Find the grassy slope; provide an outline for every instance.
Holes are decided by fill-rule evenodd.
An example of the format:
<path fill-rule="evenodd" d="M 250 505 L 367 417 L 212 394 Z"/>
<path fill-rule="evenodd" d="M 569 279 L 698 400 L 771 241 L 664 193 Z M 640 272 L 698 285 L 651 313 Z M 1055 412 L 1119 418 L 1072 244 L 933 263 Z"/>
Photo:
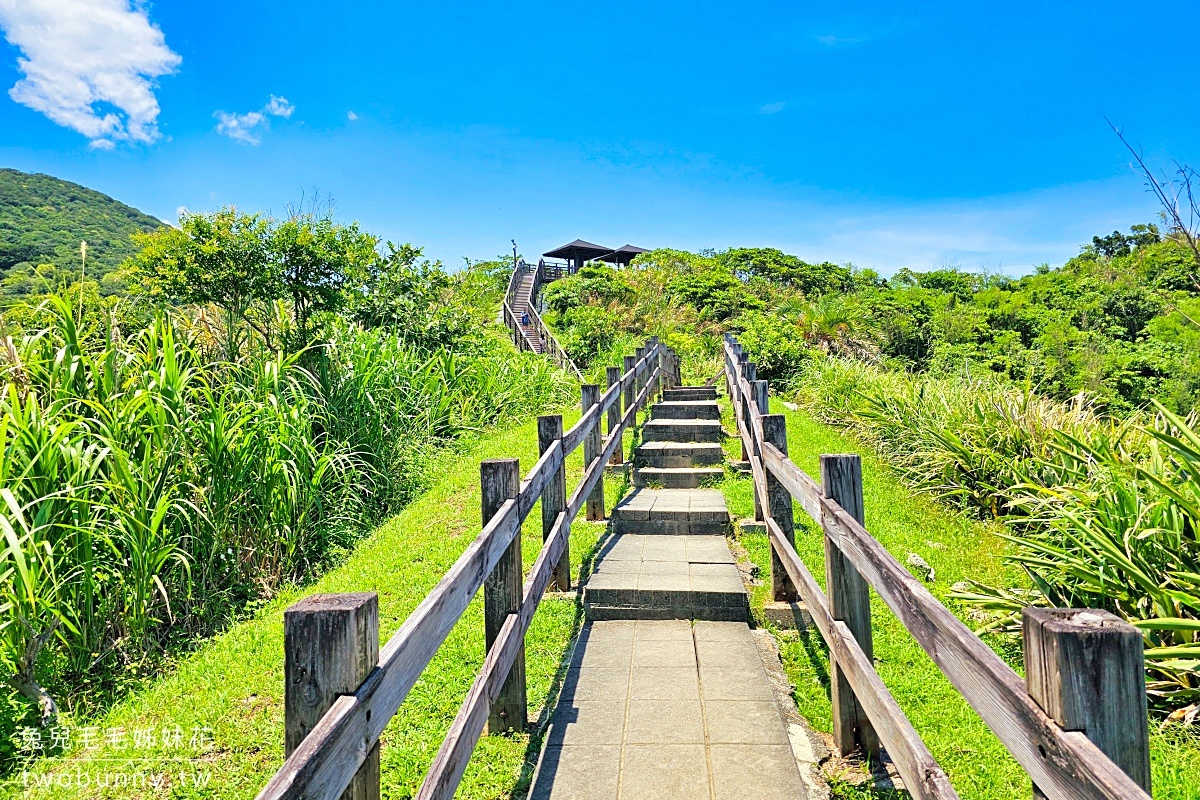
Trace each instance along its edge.
<path fill-rule="evenodd" d="M 910 552 L 918 553 L 935 568 L 936 581 L 928 586 L 943 602 L 953 583 L 968 579 L 1014 583 L 1020 577 L 1002 563 L 1003 544 L 994 528 L 968 520 L 923 497 L 916 496 L 865 447 L 802 414 L 779 407 L 771 410 L 788 415 L 789 455 L 807 473 L 818 476 L 820 453 L 858 452 L 863 455 L 866 526 L 903 563 Z M 875 593 L 871 594 L 877 669 L 964 799 L 1028 798 L 1028 779 L 989 730 L 963 700 Z M 826 650 L 817 631 L 779 640 L 800 712 L 820 730 L 831 731 Z M 1200 737 L 1176 731 L 1169 735 L 1156 734 L 1152 737 L 1154 797 L 1180 800 L 1200 798 Z M 823 586 L 823 544 L 817 529 L 797 505 L 797 550 Z M 725 483 L 732 514 L 749 517 L 753 512 L 751 483 L 747 478 Z M 766 536 L 746 536 L 742 542 L 765 576 L 769 568 L 769 551 Z M 1019 671 L 1020 643 L 995 639 L 990 642 Z M 756 587 L 752 604 L 760 612 L 770 583 Z M 846 796 L 858 796 L 847 785 L 838 789 Z"/>
<path fill-rule="evenodd" d="M 212 774 L 207 789 L 198 789 L 173 778 L 171 788 L 143 796 L 252 798 L 282 761 L 282 612 L 289 603 L 308 593 L 373 590 L 379 592 L 381 641 L 390 636 L 479 531 L 478 461 L 485 458 L 520 457 L 523 474 L 534 465 L 537 455 L 536 421 L 484 436 L 475 446 L 445 456 L 437 484 L 400 514 L 382 525 L 345 563 L 312 586 L 278 597 L 253 619 L 232 628 L 181 662 L 174 673 L 128 699 L 101 719 L 81 723 L 107 731 L 124 729 L 131 738 L 137 730 L 182 727 L 184 748 L 137 749 L 136 758 L 107 746 L 73 755 L 44 775 L 144 771 L 153 774 L 198 768 Z M 484 657 L 482 599 L 476 598 L 383 736 L 384 797 L 407 797 L 416 789 Z M 550 692 L 564 651 L 579 621 L 575 600 L 549 597 L 537 613 L 526 642 L 531 718 L 537 714 Z M 526 781 L 538 745 L 528 735 L 485 737 L 477 750 L 458 796 L 473 798 L 502 798 Z M 572 528 L 571 553 L 575 572 L 604 530 L 603 524 L 580 521 Z M 39 797 L 138 797 L 128 788 L 102 789 L 54 786 L 33 795 Z M 523 530 L 525 563 L 529 568 L 541 544 L 540 512 L 535 506 Z M 195 726 L 211 728 L 212 744 L 197 754 L 186 745 Z M 581 476 L 582 455 L 578 450 L 568 462 L 568 491 Z M 563 415 L 568 426 L 579 416 L 577 411 Z"/>

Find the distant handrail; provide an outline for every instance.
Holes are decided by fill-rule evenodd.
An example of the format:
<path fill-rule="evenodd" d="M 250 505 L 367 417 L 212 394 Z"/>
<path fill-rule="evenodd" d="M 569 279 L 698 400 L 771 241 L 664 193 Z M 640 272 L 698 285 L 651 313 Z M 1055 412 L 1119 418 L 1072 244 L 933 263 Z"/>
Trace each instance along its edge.
<path fill-rule="evenodd" d="M 1150 800 L 1150 795 L 1082 732 L 1064 729 L 1042 709 L 1020 677 L 883 547 L 822 485 L 801 470 L 765 432 L 766 413 L 758 406 L 766 401 L 766 381 L 751 381 L 754 369 L 733 337 L 727 335 L 723 348 L 726 381 L 734 408 L 738 431 L 751 466 L 756 497 L 767 525 L 771 548 L 809 610 L 830 649 L 831 662 L 839 667 L 913 796 L 924 798 L 958 797 L 947 778 L 879 678 L 857 635 L 840 618 L 852 598 L 842 599 L 839 613 L 817 584 L 772 510 L 772 480 L 790 499 L 796 499 L 824 532 L 827 550 L 838 552 L 882 599 L 1033 780 L 1045 796 L 1078 800 Z M 864 585 L 862 590 L 869 644 L 869 608 Z M 1147 728 L 1143 701 L 1139 724 Z M 1149 765 L 1147 743 L 1145 766 L 1147 782 Z"/>
<path fill-rule="evenodd" d="M 515 266 L 508 285 L 502 305 L 502 314 L 504 323 L 510 330 L 514 344 L 522 350 L 538 351 L 515 312 L 516 294 L 519 289 L 522 277 L 526 274 L 533 274 L 530 295 L 530 302 L 527 309 L 529 316 L 529 325 L 537 335 L 540 352 L 547 354 L 561 368 L 570 372 L 582 383 L 584 379 L 581 372 L 542 319 L 532 301 L 537 295 L 541 285 L 541 278 L 544 273 L 544 262 L 539 261 L 537 268 L 529 267 L 524 260 L 520 258 Z"/>
<path fill-rule="evenodd" d="M 378 663 L 355 690 L 336 699 L 258 795 L 256 800 L 337 800 L 367 762 L 382 733 L 467 607 L 486 582 L 498 579 L 502 561 L 512 555 L 509 546 L 520 534 L 521 524 L 560 473 L 568 456 L 590 435 L 599 438 L 604 412 L 621 402 L 624 389 L 635 390 L 617 425 L 610 424 L 601 446 L 587 456 L 583 478 L 545 535 L 542 548 L 522 589 L 519 607 L 508 614 L 489 648 L 484 664 L 446 737 L 417 796 L 426 800 L 452 798 L 492 706 L 509 676 L 529 624 L 568 545 L 570 525 L 603 478 L 604 467 L 622 443 L 625 432 L 660 389 L 675 384 L 678 374 L 677 356 L 655 339 L 649 340 L 645 353 L 583 414 L 577 423 L 547 446 L 538 461 L 511 496 L 501 502 L 470 545 L 379 652 Z M 485 597 L 485 615 L 492 613 Z M 374 781 L 378 781 L 378 763 L 376 759 Z"/>

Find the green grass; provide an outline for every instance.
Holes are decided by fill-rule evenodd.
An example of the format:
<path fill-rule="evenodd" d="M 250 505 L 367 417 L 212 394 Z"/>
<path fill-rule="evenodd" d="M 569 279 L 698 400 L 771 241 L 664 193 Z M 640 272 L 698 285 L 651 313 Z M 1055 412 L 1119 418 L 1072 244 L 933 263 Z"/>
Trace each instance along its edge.
<path fill-rule="evenodd" d="M 962 617 L 966 610 L 946 598 L 955 582 L 972 579 L 1008 585 L 1020 584 L 1021 576 L 1002 561 L 1004 546 L 996 527 L 972 521 L 907 488 L 869 449 L 800 413 L 773 406 L 772 412 L 787 415 L 789 452 L 793 461 L 812 476 L 819 476 L 819 456 L 823 453 L 859 452 L 863 458 L 866 528 L 903 563 L 915 551 L 935 569 L 936 581 L 928 585 L 933 594 Z M 971 709 L 877 595 L 871 593 L 876 669 L 964 800 L 1029 797 L 1028 778 L 978 716 Z M 797 707 L 818 731 L 831 731 L 827 651 L 817 630 L 794 636 L 778 635 L 784 666 L 793 683 Z M 1154 797 L 1175 800 L 1195 800 L 1200 794 L 1200 735 L 1178 729 L 1165 733 L 1151 733 Z M 797 551 L 823 586 L 823 545 L 819 531 L 797 505 Z M 723 484 L 732 515 L 744 518 L 753 514 L 752 485 L 748 478 L 737 478 Z M 747 535 L 741 541 L 764 578 L 769 574 L 769 545 L 765 535 Z M 1004 637 L 987 641 L 1017 670 L 1021 670 L 1020 642 Z M 837 784 L 835 796 L 884 798 L 889 794 Z M 769 591 L 769 578 L 753 589 L 752 604 L 758 620 Z"/>
<path fill-rule="evenodd" d="M 103 733 L 122 729 L 131 740 L 139 730 L 182 729 L 183 747 L 161 746 L 123 751 L 107 744 L 54 762 L 42 761 L 33 772 L 35 777 L 58 779 L 79 773 L 91 776 L 93 786 L 59 785 L 25 794 L 21 774 L 5 791 L 9 797 L 97 798 L 139 796 L 129 787 L 102 789 L 94 784 L 103 774 L 175 774 L 159 791 L 146 790 L 144 796 L 180 798 L 252 798 L 283 761 L 283 609 L 311 592 L 378 591 L 381 642 L 392 634 L 479 531 L 478 461 L 485 458 L 520 457 L 522 474 L 534 465 L 538 453 L 535 421 L 488 434 L 474 445 L 443 456 L 437 484 L 367 538 L 344 564 L 310 586 L 279 595 L 255 617 L 230 629 L 178 663 L 173 673 L 131 696 L 99 719 L 71 721 L 76 727 L 93 726 Z M 381 753 L 384 797 L 407 797 L 414 793 L 484 658 L 482 600 L 477 596 L 384 734 Z M 543 601 L 525 641 L 531 720 L 539 714 L 558 679 L 564 653 L 581 619 L 574 598 L 550 597 Z M 528 735 L 484 737 L 467 771 L 458 796 L 466 798 L 505 798 L 526 785 L 540 744 Z M 585 523 L 581 516 L 571 529 L 571 556 L 575 574 L 604 531 L 603 523 Z M 541 546 L 540 510 L 535 506 L 523 529 L 524 559 L 528 570 Z M 568 461 L 568 491 L 572 491 L 582 472 L 582 456 L 579 450 Z M 208 774 L 208 786 L 199 789 L 178 779 L 179 771 Z M 187 746 L 195 728 L 206 729 L 212 742 Z M 606 500 L 611 504 L 619 486 L 610 478 Z M 578 416 L 578 411 L 568 411 L 563 422 L 569 426 Z"/>

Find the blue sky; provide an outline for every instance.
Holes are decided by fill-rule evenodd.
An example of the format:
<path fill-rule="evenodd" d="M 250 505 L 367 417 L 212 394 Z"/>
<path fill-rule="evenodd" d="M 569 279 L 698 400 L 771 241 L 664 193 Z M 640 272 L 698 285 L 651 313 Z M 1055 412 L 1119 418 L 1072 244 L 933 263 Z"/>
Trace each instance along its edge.
<path fill-rule="evenodd" d="M 1168 1 L 1151 18 L 1129 2 L 964 4 L 815 3 L 495 3 L 162 2 L 132 5 L 128 0 L 0 0 L 0 89 L 0 149 L 0 165 L 48 173 L 85 184 L 162 218 L 227 205 L 277 212 L 315 190 L 333 197 L 338 214 L 392 240 L 413 242 L 449 264 L 504 252 L 511 237 L 530 255 L 577 237 L 605 244 L 680 247 L 776 246 L 810 260 L 849 261 L 883 271 L 951 265 L 1017 274 L 1040 262 L 1061 263 L 1094 235 L 1153 219 L 1157 210 L 1104 117 L 1122 126 L 1157 165 L 1200 160 L 1200 109 L 1187 63 L 1200 5 Z"/>

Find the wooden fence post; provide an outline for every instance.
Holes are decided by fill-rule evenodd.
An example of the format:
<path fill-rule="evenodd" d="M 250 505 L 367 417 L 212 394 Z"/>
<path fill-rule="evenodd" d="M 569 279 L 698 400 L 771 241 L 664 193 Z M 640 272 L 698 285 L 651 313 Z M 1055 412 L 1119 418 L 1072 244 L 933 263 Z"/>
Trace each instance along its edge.
<path fill-rule="evenodd" d="M 313 595 L 290 606 L 284 613 L 285 653 L 285 753 L 290 756 L 339 696 L 354 693 L 377 665 L 379 652 L 377 594 L 359 593 Z M 377 800 L 380 796 L 380 756 L 377 742 L 341 796 L 343 800 Z"/>
<path fill-rule="evenodd" d="M 789 491 L 770 471 L 766 469 L 766 484 L 768 500 L 768 511 L 783 533 L 785 539 L 794 545 L 795 534 L 792 497 Z M 774 547 L 771 547 L 772 601 L 792 603 L 798 599 L 798 593 L 786 571 Z M 782 415 L 765 415 L 762 419 L 762 438 L 776 447 L 786 456 L 787 452 L 786 418 Z"/>
<path fill-rule="evenodd" d="M 746 377 L 746 367 L 749 362 L 747 355 L 739 350 L 735 373 L 735 379 L 739 379 L 739 386 L 741 386 L 740 379 Z M 739 414 L 743 420 L 748 419 L 747 403 L 750 402 L 750 398 L 741 395 L 740 387 L 738 393 L 738 397 L 739 401 L 735 409 L 735 413 Z M 745 439 L 739 435 L 739 439 L 741 446 L 741 461 L 745 462 L 749 461 L 749 453 Z"/>
<path fill-rule="evenodd" d="M 768 402 L 768 382 L 764 380 L 755 380 L 751 387 L 753 395 L 753 401 L 760 414 L 764 416 L 769 413 Z M 755 490 L 754 495 L 754 519 L 760 522 L 764 521 L 763 511 L 759 494 Z M 747 426 L 752 428 L 752 422 L 747 413 Z M 754 454 L 761 459 L 761 453 Z"/>
<path fill-rule="evenodd" d="M 607 434 L 611 437 L 619 427 L 622 414 L 621 405 L 621 398 L 619 394 L 609 408 L 607 414 Z M 606 388 L 610 389 L 620 383 L 621 371 L 620 367 L 606 367 Z M 622 464 L 624 459 L 622 442 L 617 445 L 610 459 L 609 464 Z"/>
<path fill-rule="evenodd" d="M 598 417 L 593 426 L 584 436 L 583 445 L 584 469 L 589 468 L 601 453 L 601 421 Z M 591 521 L 605 520 L 604 483 L 602 475 L 586 502 L 586 520 Z M 586 414 L 599 403 L 599 387 L 594 384 L 583 384 L 581 388 L 582 412 Z"/>
<path fill-rule="evenodd" d="M 508 615 L 518 612 L 522 601 L 523 577 L 520 529 L 485 581 L 484 588 L 485 635 L 487 650 L 491 649 Z M 522 643 L 511 670 L 495 702 L 490 709 L 488 728 L 490 734 L 508 730 L 523 731 L 527 724 L 527 700 L 524 644 Z M 506 500 L 517 497 L 520 483 L 518 459 L 494 459 L 480 462 L 482 524 L 487 524 Z"/>
<path fill-rule="evenodd" d="M 639 396 L 645 384 L 645 375 L 644 370 L 638 373 L 635 377 L 634 394 L 635 399 Z M 637 363 L 641 363 L 646 353 L 646 349 L 644 347 L 635 349 L 635 358 Z"/>
<path fill-rule="evenodd" d="M 826 586 L 831 617 L 845 623 L 869 660 L 873 659 L 873 645 L 868 584 L 846 558 L 830 537 L 824 536 Z M 879 739 L 864 710 L 857 700 L 839 665 L 830 658 L 830 678 L 834 741 L 840 755 L 845 755 L 860 745 L 865 755 L 873 760 L 877 759 L 880 746 Z M 864 511 L 861 460 L 858 454 L 820 455 L 821 481 L 824 496 L 833 500 L 860 523 L 864 523 Z"/>
<path fill-rule="evenodd" d="M 623 396 L 622 403 L 623 413 L 627 413 L 628 409 L 632 407 L 636 396 L 634 386 L 635 380 L 631 377 L 628 383 L 623 385 Z M 623 357 L 623 364 L 622 375 L 627 374 L 635 367 L 637 359 L 636 355 L 627 355 Z"/>
<path fill-rule="evenodd" d="M 1080 731 L 1148 793 L 1151 789 L 1148 716 L 1143 653 L 1143 638 L 1139 630 L 1108 611 L 1087 609 L 1026 608 L 1023 612 L 1023 643 L 1027 688 L 1034 701 L 1065 731 Z M 1035 785 L 1034 798 L 1046 797 Z"/>
<path fill-rule="evenodd" d="M 561 465 L 548 479 L 541 497 L 541 506 L 543 541 L 548 538 L 558 517 L 565 507 L 566 500 L 565 467 Z M 539 454 L 543 454 L 557 441 L 561 441 L 563 434 L 563 425 L 561 415 L 538 416 Z M 571 575 L 568 535 L 566 545 L 551 577 L 551 586 L 558 591 L 570 591 Z"/>

